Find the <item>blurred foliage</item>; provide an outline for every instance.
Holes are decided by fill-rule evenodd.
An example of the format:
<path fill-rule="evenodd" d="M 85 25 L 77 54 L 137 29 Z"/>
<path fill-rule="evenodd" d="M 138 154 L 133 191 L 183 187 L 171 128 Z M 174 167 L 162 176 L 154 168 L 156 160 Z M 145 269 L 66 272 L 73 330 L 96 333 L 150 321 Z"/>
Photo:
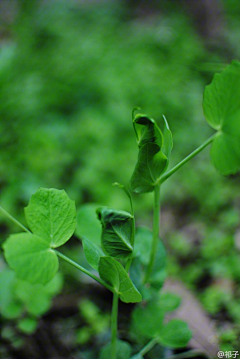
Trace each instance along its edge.
<path fill-rule="evenodd" d="M 127 199 L 110 185 L 116 181 L 128 183 L 136 160 L 137 152 L 131 120 L 131 110 L 137 105 L 163 125 L 162 114 L 166 116 L 173 134 L 174 145 L 170 167 L 187 155 L 211 135 L 212 131 L 204 119 L 202 109 L 202 96 L 205 85 L 209 83 L 215 71 L 219 71 L 229 59 L 229 53 L 239 58 L 239 23 L 240 5 L 234 0 L 226 0 L 222 2 L 227 25 L 221 50 L 212 51 L 207 49 L 193 27 L 193 23 L 183 10 L 179 2 L 163 1 L 156 14 L 143 18 L 130 16 L 128 7 L 124 2 L 30 1 L 14 1 L 13 21 L 2 31 L 5 35 L 1 42 L 0 57 L 0 204 L 24 224 L 22 206 L 27 204 L 31 195 L 39 187 L 64 188 L 77 205 L 89 202 L 129 210 Z M 180 275 L 186 284 L 199 292 L 204 281 L 201 299 L 206 309 L 214 316 L 220 309 L 228 312 L 224 320 L 240 324 L 239 285 L 240 278 L 238 246 L 236 242 L 236 232 L 239 227 L 239 176 L 221 177 L 210 164 L 209 148 L 203 152 L 163 185 L 163 202 L 175 211 L 179 217 L 176 227 L 180 230 L 186 222 L 197 221 L 204 224 L 198 244 L 186 237 L 186 232 L 177 233 L 176 228 L 169 236 L 169 273 L 175 275 Z M 137 223 L 150 225 L 151 195 L 134 196 Z M 215 281 L 222 277 L 230 281 L 234 288 L 233 292 L 223 295 Z M 62 263 L 61 267 L 70 285 L 73 275 L 79 280 L 85 280 L 73 269 Z M 5 240 L 11 224 L 1 215 L 1 242 Z M 69 256 L 78 261 L 83 257 L 79 250 L 68 248 Z M 236 335 L 222 338 L 226 345 L 236 344 Z M 4 336 L 11 336 L 10 329 L 6 327 Z M 20 327 L 29 329 L 29 323 L 23 322 Z M 77 340 L 85 340 L 83 331 Z"/>

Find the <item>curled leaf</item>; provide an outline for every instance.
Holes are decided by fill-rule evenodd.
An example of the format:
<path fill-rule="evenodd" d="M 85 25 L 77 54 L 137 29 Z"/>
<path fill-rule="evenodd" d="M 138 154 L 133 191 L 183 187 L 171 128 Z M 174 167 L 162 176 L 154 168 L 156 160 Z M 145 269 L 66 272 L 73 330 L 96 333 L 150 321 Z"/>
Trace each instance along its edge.
<path fill-rule="evenodd" d="M 98 217 L 102 225 L 102 234 L 101 238 L 102 248 L 105 253 L 113 257 L 120 258 L 127 258 L 132 253 L 133 249 L 132 244 L 133 216 L 129 213 L 124 211 L 111 209 L 102 207 L 104 208 L 98 208 L 97 213 Z"/>
<path fill-rule="evenodd" d="M 137 114 L 134 119 L 133 122 L 137 138 L 139 149 L 147 143 L 153 143 L 157 145 L 161 148 L 163 141 L 163 136 L 161 131 L 154 120 L 149 117 L 145 115 Z"/>
<path fill-rule="evenodd" d="M 133 119 L 133 123 L 139 149 L 138 160 L 131 178 L 130 183 L 132 191 L 139 193 L 144 193 L 153 191 L 161 176 L 166 170 L 169 162 L 169 158 L 172 148 L 172 135 L 167 122 L 164 116 L 165 126 L 164 135 L 154 120 L 145 115 L 139 114 Z"/>
<path fill-rule="evenodd" d="M 144 193 L 153 191 L 156 184 L 161 175 L 165 170 L 168 162 L 167 157 L 159 150 L 159 146 L 153 143 L 148 143 L 140 148 L 138 157 L 138 161 L 136 165 L 132 176 L 130 182 L 131 187 L 134 192 L 139 193 Z"/>

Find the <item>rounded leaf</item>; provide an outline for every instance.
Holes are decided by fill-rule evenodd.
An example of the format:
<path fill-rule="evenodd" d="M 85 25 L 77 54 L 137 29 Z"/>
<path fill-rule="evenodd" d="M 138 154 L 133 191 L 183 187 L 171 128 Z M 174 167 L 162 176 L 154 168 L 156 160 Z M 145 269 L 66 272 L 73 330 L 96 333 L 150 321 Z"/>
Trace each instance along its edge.
<path fill-rule="evenodd" d="M 167 346 L 173 348 L 178 348 L 185 347 L 193 335 L 188 327 L 187 323 L 177 319 L 173 319 L 162 327 L 161 331 L 159 334 L 159 342 L 165 346 Z"/>
<path fill-rule="evenodd" d="M 40 188 L 31 198 L 29 204 L 25 209 L 25 213 L 28 224 L 33 233 L 45 239 L 49 243 L 52 248 L 58 247 L 68 241 L 75 231 L 76 223 L 76 213 L 75 202 L 70 199 L 64 190 L 50 189 Z"/>
<path fill-rule="evenodd" d="M 158 303 L 154 301 L 148 303 L 145 305 L 140 305 L 135 307 L 132 316 L 132 329 L 136 334 L 140 334 L 146 338 L 152 338 L 158 335 L 161 330 L 163 323 L 164 316 L 164 312 Z"/>
<path fill-rule="evenodd" d="M 29 233 L 22 233 L 11 235 L 3 245 L 5 257 L 10 267 L 15 270 L 18 277 L 31 283 L 40 283 L 45 284 L 51 280 L 58 269 L 58 259 L 56 254 L 50 247 L 48 242 L 40 237 Z"/>
<path fill-rule="evenodd" d="M 233 174 L 240 170 L 240 104 L 239 100 L 240 96 L 240 63 L 234 60 L 221 74 L 215 74 L 213 80 L 210 85 L 206 86 L 204 93 L 203 104 L 204 113 L 207 120 L 211 127 L 218 131 L 216 137 L 214 138 L 211 150 L 211 159 L 214 165 L 219 172 L 224 175 Z"/>

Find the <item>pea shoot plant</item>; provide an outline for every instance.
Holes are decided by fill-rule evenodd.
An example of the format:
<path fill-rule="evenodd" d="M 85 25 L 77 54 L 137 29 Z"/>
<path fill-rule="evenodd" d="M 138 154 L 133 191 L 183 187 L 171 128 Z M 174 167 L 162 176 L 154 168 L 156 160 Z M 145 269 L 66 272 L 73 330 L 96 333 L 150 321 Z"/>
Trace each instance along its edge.
<path fill-rule="evenodd" d="M 207 86 L 204 93 L 203 110 L 208 123 L 216 132 L 193 152 L 170 170 L 167 170 L 173 145 L 172 135 L 167 121 L 164 116 L 164 128 L 162 132 L 153 119 L 144 114 L 133 112 L 133 125 L 139 150 L 138 159 L 130 181 L 129 188 L 116 182 L 117 186 L 124 190 L 130 201 L 130 212 L 103 207 L 97 208 L 94 221 L 102 223 L 101 238 L 92 240 L 80 234 L 86 259 L 94 271 L 91 271 L 67 257 L 57 249 L 68 241 L 74 233 L 76 225 L 76 211 L 75 204 L 63 190 L 40 188 L 31 198 L 24 212 L 29 229 L 25 227 L 3 210 L 7 215 L 21 227 L 22 233 L 11 235 L 3 245 L 6 261 L 20 279 L 25 281 L 26 285 L 37 284 L 48 286 L 58 271 L 59 259 L 64 260 L 102 285 L 113 294 L 111 321 L 111 341 L 100 351 L 100 358 L 142 359 L 157 343 L 164 347 L 177 348 L 186 347 L 192 333 L 185 322 L 175 319 L 165 322 L 164 317 L 166 313 L 175 309 L 180 304 L 177 296 L 160 292 L 166 275 L 165 266 L 165 251 L 159 236 L 160 228 L 160 195 L 161 185 L 179 169 L 211 143 L 211 159 L 213 164 L 222 175 L 235 174 L 240 168 L 240 63 L 235 61 L 220 74 L 215 75 L 211 84 Z M 144 228 L 135 228 L 135 220 L 131 192 L 142 194 L 149 192 L 154 193 L 153 216 L 153 231 Z M 118 339 L 118 300 L 128 303 L 137 303 L 132 311 L 130 328 L 132 341 L 143 345 L 138 352 L 133 351 L 129 343 Z"/>

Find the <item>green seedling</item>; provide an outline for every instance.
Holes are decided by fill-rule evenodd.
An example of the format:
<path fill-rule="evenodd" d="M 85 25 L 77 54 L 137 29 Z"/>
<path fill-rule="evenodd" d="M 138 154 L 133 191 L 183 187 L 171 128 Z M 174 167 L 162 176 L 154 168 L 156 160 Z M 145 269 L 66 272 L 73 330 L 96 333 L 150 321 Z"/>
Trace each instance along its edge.
<path fill-rule="evenodd" d="M 22 233 L 11 235 L 3 245 L 6 260 L 19 279 L 33 285 L 47 285 L 54 277 L 58 269 L 59 257 L 95 280 L 113 293 L 113 301 L 111 319 L 111 342 L 101 349 L 100 358 L 123 359 L 142 359 L 156 344 L 162 347 L 177 348 L 185 347 L 191 337 L 191 333 L 186 323 L 179 320 L 164 321 L 165 314 L 179 306 L 179 299 L 170 294 L 162 294 L 160 290 L 166 276 L 166 252 L 159 237 L 160 227 L 160 191 L 162 184 L 186 163 L 211 144 L 211 162 L 222 175 L 235 174 L 240 168 L 240 63 L 235 61 L 220 74 L 215 75 L 211 84 L 207 86 L 204 93 L 203 108 L 207 122 L 216 132 L 193 152 L 170 170 L 168 170 L 169 160 L 173 146 L 172 135 L 167 121 L 164 116 L 164 130 L 160 129 L 155 120 L 144 114 L 133 112 L 133 125 L 139 150 L 138 159 L 128 187 L 116 183 L 127 195 L 130 201 L 130 213 L 123 211 L 92 205 L 84 206 L 76 213 L 75 205 L 63 190 L 41 188 L 31 197 L 29 205 L 24 209 L 29 230 L 7 214 L 10 218 L 20 225 Z M 153 231 L 143 228 L 135 228 L 135 222 L 131 192 L 142 194 L 149 192 L 154 192 L 153 217 Z M 132 353 L 131 344 L 118 339 L 118 299 L 126 303 L 136 303 L 131 319 L 131 336 L 144 345 L 140 351 Z M 81 239 L 86 258 L 93 271 L 87 269 L 64 255 L 57 249 L 70 239 L 77 225 L 76 234 Z M 31 331 L 35 325 L 33 321 L 26 319 L 18 325 L 22 330 Z"/>

